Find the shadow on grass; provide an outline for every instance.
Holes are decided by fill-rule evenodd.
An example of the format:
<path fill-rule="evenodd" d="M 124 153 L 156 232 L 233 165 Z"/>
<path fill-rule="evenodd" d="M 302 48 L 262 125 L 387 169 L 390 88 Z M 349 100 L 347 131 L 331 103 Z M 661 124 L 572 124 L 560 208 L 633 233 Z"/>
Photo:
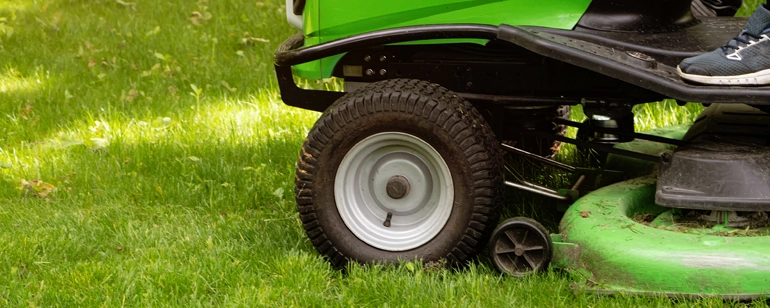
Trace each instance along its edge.
<path fill-rule="evenodd" d="M 42 141 L 40 136 L 49 136 L 72 127 L 90 123 L 85 119 L 173 117 L 180 110 L 208 105 L 226 98 L 233 100 L 249 100 L 275 89 L 272 53 L 282 41 L 297 32 L 282 20 L 282 1 L 249 2 L 225 1 L 174 2 L 70 1 L 60 0 L 37 3 L 11 1 L 0 7 L 0 16 L 5 18 L 4 27 L 14 30 L 4 35 L 0 31 L 0 58 L 4 59 L 4 67 L 0 68 L 0 83 L 6 90 L 0 93 L 0 112 L 10 116 L 0 120 L 0 133 L 5 132 L 5 146 L 14 146 Z"/>

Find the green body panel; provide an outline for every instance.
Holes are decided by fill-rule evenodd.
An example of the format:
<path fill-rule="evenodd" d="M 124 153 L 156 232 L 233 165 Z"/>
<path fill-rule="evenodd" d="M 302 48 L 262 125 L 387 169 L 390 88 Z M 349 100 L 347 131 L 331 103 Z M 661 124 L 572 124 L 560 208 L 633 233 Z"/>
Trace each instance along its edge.
<path fill-rule="evenodd" d="M 497 26 L 501 24 L 538 26 L 562 29 L 572 29 L 582 16 L 591 0 L 562 0 L 533 2 L 525 0 L 440 0 L 426 1 L 404 0 L 377 0 L 361 1 L 339 0 L 308 0 L 303 14 L 304 24 L 305 46 L 310 46 L 337 39 L 377 30 L 416 25 L 457 24 L 485 24 Z M 295 75 L 306 78 L 328 78 L 340 57 L 330 57 L 300 66 L 295 66 Z M 477 40 L 456 40 L 456 42 L 480 42 Z"/>
<path fill-rule="evenodd" d="M 302 78 L 313 79 L 330 78 L 333 67 L 328 63 L 335 63 L 340 59 L 342 55 L 338 55 L 333 57 L 329 57 L 319 60 L 309 62 L 294 66 L 292 68 L 295 75 Z M 317 31 L 320 21 L 319 9 L 321 0 L 311 0 L 306 2 L 303 14 L 303 22 L 304 46 L 313 46 L 321 43 L 319 36 L 309 35 L 313 31 Z M 324 66 L 328 69 L 323 70 Z"/>
<path fill-rule="evenodd" d="M 654 204 L 656 179 L 654 174 L 601 188 L 576 201 L 565 214 L 560 225 L 561 234 L 552 236 L 554 243 L 553 266 L 563 268 L 577 275 L 583 282 L 578 288 L 585 290 L 599 292 L 651 293 L 673 295 L 712 295 L 745 298 L 770 295 L 770 236 L 717 236 L 715 232 L 671 231 L 646 225 L 631 219 L 635 213 L 661 214 L 669 210 Z M 666 150 L 666 146 L 642 142 L 635 147 L 631 144 L 623 145 L 636 151 L 656 154 Z M 633 161 L 626 161 L 624 165 L 627 169 L 648 168 L 647 162 L 636 166 Z M 668 129 L 667 135 L 681 137 L 685 132 Z"/>
<path fill-rule="evenodd" d="M 372 31 L 405 26 L 439 24 L 480 24 L 497 25 L 502 24 L 540 26 L 564 29 L 571 29 L 581 17 L 591 1 L 585 0 L 563 0 L 534 2 L 527 0 L 454 0 L 432 1 L 398 0 L 377 0 L 361 1 L 339 0 L 319 0 L 323 4 L 316 8 L 320 17 L 317 24 L 307 24 L 305 32 L 308 36 L 318 36 L 322 42 Z"/>

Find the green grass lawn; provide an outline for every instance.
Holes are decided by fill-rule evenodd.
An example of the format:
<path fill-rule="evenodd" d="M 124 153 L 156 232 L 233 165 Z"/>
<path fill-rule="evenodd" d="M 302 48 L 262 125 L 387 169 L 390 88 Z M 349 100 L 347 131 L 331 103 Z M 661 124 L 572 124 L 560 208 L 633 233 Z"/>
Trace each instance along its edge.
<path fill-rule="evenodd" d="M 294 164 L 303 138 L 319 114 L 284 106 L 278 95 L 272 65 L 272 53 L 283 40 L 296 32 L 284 22 L 282 0 L 250 1 L 214 0 L 0 0 L 0 287 L 0 307 L 245 306 L 419 306 L 524 307 L 541 306 L 598 307 L 621 306 L 720 306 L 737 304 L 716 299 L 692 300 L 620 295 L 602 296 L 571 293 L 569 276 L 556 272 L 520 280 L 499 275 L 483 257 L 461 270 L 427 269 L 418 264 L 397 267 L 352 267 L 345 273 L 332 269 L 307 240 L 297 215 L 293 194 Z M 638 106 L 640 124 L 648 127 L 689 122 L 701 107 L 678 108 L 671 103 Z"/>

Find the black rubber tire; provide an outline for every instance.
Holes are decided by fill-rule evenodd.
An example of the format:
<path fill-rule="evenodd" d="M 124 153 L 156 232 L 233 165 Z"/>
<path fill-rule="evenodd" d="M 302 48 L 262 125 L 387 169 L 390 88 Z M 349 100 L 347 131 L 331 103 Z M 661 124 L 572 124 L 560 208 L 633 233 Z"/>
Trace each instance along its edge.
<path fill-rule="evenodd" d="M 311 242 L 336 268 L 343 268 L 351 261 L 361 263 L 377 262 L 394 263 L 399 261 L 420 259 L 424 262 L 444 262 L 448 265 L 462 264 L 482 249 L 499 218 L 499 197 L 502 191 L 502 163 L 494 134 L 478 111 L 466 101 L 441 86 L 418 80 L 394 79 L 375 83 L 344 96 L 327 109 L 314 125 L 303 144 L 296 171 L 295 193 L 301 220 Z M 403 132 L 417 137 L 434 147 L 449 168 L 454 186 L 454 200 L 448 220 L 439 233 L 422 246 L 407 251 L 389 251 L 376 248 L 357 238 L 344 223 L 337 208 L 334 193 L 335 174 L 344 157 L 353 146 L 367 137 L 382 132 Z"/>
<path fill-rule="evenodd" d="M 489 244 L 488 250 L 494 266 L 498 271 L 520 278 L 546 270 L 552 258 L 553 246 L 549 233 L 542 224 L 532 219 L 524 217 L 517 217 L 504 220 L 493 232 Z M 518 252 L 513 252 L 513 248 L 523 248 Z M 523 253 L 519 257 L 518 253 Z"/>

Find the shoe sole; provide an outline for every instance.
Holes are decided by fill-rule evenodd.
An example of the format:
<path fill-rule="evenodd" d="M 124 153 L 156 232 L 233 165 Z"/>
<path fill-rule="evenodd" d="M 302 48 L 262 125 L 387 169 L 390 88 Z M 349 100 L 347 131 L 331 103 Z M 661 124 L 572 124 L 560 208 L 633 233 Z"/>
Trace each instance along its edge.
<path fill-rule="evenodd" d="M 708 76 L 689 74 L 682 72 L 679 66 L 677 66 L 677 71 L 679 76 L 684 79 L 702 84 L 717 85 L 737 85 L 741 86 L 750 85 L 770 85 L 770 69 L 760 71 L 748 74 L 728 76 Z"/>

